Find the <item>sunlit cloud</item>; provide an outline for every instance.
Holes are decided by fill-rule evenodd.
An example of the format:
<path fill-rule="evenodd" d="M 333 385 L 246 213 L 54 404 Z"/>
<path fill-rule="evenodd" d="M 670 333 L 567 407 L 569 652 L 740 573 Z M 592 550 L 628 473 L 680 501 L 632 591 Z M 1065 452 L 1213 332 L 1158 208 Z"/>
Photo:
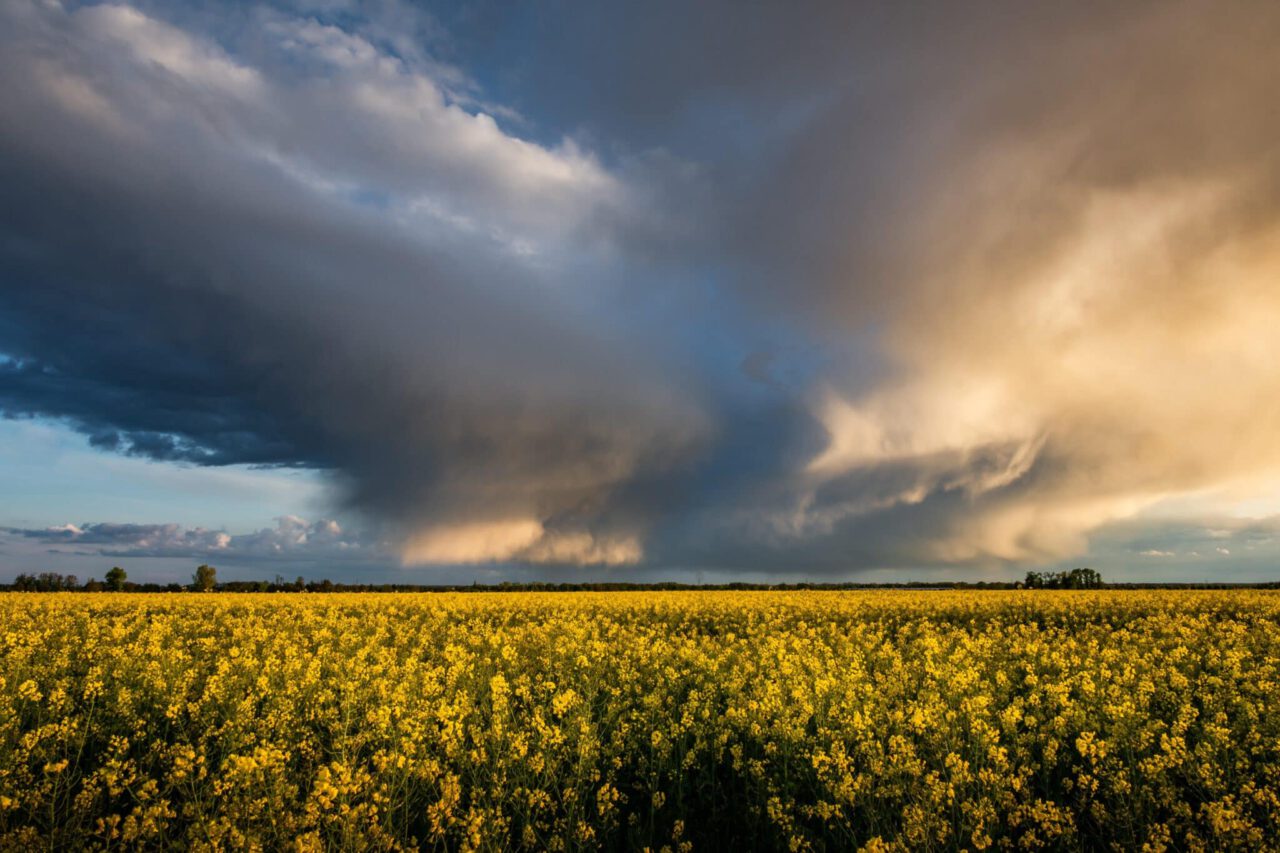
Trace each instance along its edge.
<path fill-rule="evenodd" d="M 488 522 L 468 522 L 427 528 L 413 534 L 404 547 L 403 560 L 407 565 L 515 562 L 590 565 L 621 565 L 638 563 L 642 557 L 642 547 L 636 537 L 599 537 L 584 531 L 561 532 L 547 529 L 538 519 L 525 518 Z"/>

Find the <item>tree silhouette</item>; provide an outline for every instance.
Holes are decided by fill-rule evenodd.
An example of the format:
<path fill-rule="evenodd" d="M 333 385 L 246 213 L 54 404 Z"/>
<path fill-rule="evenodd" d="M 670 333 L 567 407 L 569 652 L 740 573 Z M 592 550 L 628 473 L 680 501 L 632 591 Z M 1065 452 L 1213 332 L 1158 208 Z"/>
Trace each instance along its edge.
<path fill-rule="evenodd" d="M 1100 573 L 1090 568 L 1076 568 L 1069 571 L 1043 573 L 1031 571 L 1027 572 L 1024 584 L 1027 589 L 1097 589 L 1102 588 L 1104 584 Z"/>
<path fill-rule="evenodd" d="M 212 591 L 216 585 L 216 568 L 203 564 L 196 569 L 194 576 L 194 586 L 197 591 Z"/>

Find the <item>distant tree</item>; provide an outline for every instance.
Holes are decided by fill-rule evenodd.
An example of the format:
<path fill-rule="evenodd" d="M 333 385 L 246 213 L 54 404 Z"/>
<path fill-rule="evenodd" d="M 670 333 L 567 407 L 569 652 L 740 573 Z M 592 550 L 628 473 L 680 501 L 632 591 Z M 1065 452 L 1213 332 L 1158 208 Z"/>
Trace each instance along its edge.
<path fill-rule="evenodd" d="M 124 590 L 127 577 L 126 571 L 119 566 L 115 566 L 108 571 L 105 576 L 105 582 L 108 590 L 118 592 Z"/>
<path fill-rule="evenodd" d="M 211 566 L 202 564 L 196 570 L 194 576 L 194 588 L 198 591 L 212 591 L 216 585 L 216 569 Z"/>
<path fill-rule="evenodd" d="M 1075 568 L 1067 574 L 1067 588 L 1074 589 L 1094 589 L 1101 588 L 1103 584 L 1100 574 L 1091 568 Z"/>
<path fill-rule="evenodd" d="M 85 592 L 101 592 L 104 588 L 103 583 L 91 577 L 85 584 L 83 588 Z"/>
<path fill-rule="evenodd" d="M 1101 574 L 1090 568 L 1081 567 L 1066 571 L 1042 573 L 1038 572 L 1028 572 L 1024 582 L 1025 589 L 1098 589 L 1104 586 Z"/>
<path fill-rule="evenodd" d="M 11 589 L 18 591 L 45 592 L 70 591 L 79 588 L 78 578 L 74 575 L 63 576 L 62 574 L 53 572 L 43 572 L 36 576 L 25 574 L 19 574 L 15 579 Z"/>

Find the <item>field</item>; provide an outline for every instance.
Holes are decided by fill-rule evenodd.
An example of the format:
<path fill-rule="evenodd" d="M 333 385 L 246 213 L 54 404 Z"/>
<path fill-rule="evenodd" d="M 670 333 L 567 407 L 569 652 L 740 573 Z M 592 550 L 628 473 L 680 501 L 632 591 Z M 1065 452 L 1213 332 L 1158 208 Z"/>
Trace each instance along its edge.
<path fill-rule="evenodd" d="M 356 595 L 108 594 L 0 594 L 0 849 L 183 847 L 202 849 L 839 849 L 1280 849 L 1280 595 L 1262 592 L 1038 592 L 736 592 Z"/>

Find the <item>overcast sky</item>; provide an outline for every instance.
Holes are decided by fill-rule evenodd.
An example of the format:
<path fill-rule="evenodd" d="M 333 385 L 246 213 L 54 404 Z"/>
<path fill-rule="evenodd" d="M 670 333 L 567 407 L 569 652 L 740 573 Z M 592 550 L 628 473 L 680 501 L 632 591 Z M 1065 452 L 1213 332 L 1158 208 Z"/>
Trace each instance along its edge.
<path fill-rule="evenodd" d="M 195 562 L 214 562 L 225 578 L 288 575 L 426 583 L 500 579 L 879 580 L 1018 577 L 1029 568 L 1093 565 L 1111 579 L 1275 580 L 1280 569 L 1280 258 L 1280 5 L 1259 3 L 884 4 L 598 3 L 145 3 L 126 5 L 0 0 L 0 580 L 40 569 L 99 576 L 118 563 L 136 580 L 186 578 Z"/>

